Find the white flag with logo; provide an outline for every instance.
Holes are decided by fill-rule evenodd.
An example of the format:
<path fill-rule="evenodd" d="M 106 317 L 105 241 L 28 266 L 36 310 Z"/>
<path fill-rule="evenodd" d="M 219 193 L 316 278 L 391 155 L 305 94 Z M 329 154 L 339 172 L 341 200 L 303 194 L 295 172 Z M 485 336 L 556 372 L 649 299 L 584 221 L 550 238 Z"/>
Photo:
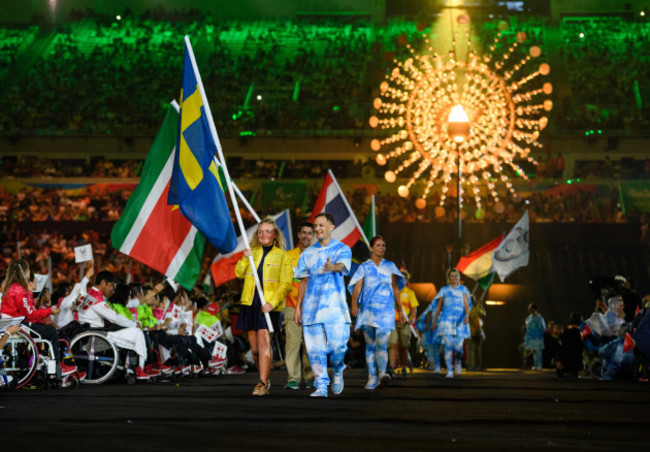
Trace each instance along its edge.
<path fill-rule="evenodd" d="M 92 261 L 93 259 L 92 245 L 90 244 L 79 246 L 74 248 L 75 256 L 75 263 L 79 263 L 88 261 Z"/>
<path fill-rule="evenodd" d="M 515 226 L 508 234 L 495 251 L 493 257 L 493 268 L 499 276 L 502 282 L 519 267 L 527 266 L 529 259 L 529 221 L 528 210 L 525 213 Z"/>

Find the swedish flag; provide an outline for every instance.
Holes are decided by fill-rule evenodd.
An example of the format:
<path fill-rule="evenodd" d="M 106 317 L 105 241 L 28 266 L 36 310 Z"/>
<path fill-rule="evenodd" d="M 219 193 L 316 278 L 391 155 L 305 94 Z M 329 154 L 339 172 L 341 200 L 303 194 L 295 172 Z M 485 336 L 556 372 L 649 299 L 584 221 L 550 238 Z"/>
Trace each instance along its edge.
<path fill-rule="evenodd" d="M 219 176 L 219 171 L 214 159 L 217 149 L 217 144 L 211 133 L 204 104 L 204 100 L 198 86 L 199 75 L 194 66 L 192 50 L 186 42 L 183 81 L 180 98 L 180 119 L 177 149 L 175 156 L 168 199 L 169 205 L 178 205 L 182 214 L 223 254 L 231 253 L 237 246 L 236 234 L 234 230 L 224 192 L 224 183 Z"/>

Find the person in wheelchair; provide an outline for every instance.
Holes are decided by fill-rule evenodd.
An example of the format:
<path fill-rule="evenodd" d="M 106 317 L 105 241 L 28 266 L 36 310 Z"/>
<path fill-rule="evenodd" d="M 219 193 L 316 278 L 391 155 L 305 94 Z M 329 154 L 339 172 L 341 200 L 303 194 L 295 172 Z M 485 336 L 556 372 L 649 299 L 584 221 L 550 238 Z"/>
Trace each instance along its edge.
<path fill-rule="evenodd" d="M 186 327 L 192 324 L 192 311 L 186 308 L 192 306 L 182 290 L 177 295 L 170 285 L 164 282 L 153 287 L 146 285 L 142 286 L 143 293 L 137 310 L 139 322 L 151 344 L 152 349 L 158 351 L 162 345 L 161 356 L 165 356 L 165 363 L 160 362 L 153 364 L 154 368 L 164 373 L 189 373 L 191 369 L 190 363 L 198 364 L 194 357 L 198 358 L 207 370 L 210 363 L 210 352 L 201 348 L 198 344 L 195 337 L 190 336 L 192 330 Z"/>
<path fill-rule="evenodd" d="M 52 294 L 52 302 L 56 304 L 61 311 L 54 319 L 59 327 L 59 335 L 69 341 L 76 335 L 83 331 L 83 329 L 78 320 L 78 315 L 73 304 L 79 295 L 87 293 L 87 287 L 91 278 L 94 276 L 94 268 L 91 264 L 80 282 L 73 285 L 68 282 L 61 282 Z"/>
<path fill-rule="evenodd" d="M 195 300 L 197 310 L 197 314 L 194 318 L 194 326 L 195 336 L 199 326 L 202 325 L 208 328 L 212 328 L 216 323 L 220 323 L 220 319 L 209 311 L 209 300 L 203 296 L 201 296 Z M 197 344 L 208 352 L 211 356 L 214 348 L 216 339 L 213 341 L 201 340 L 202 344 Z M 216 368 L 222 364 L 223 359 L 213 356 L 209 362 L 210 368 Z"/>
<path fill-rule="evenodd" d="M 35 288 L 35 282 L 27 260 L 22 257 L 11 262 L 8 268 L 4 284 L 6 291 L 3 295 L 0 305 L 0 313 L 3 318 L 26 317 L 22 323 L 51 344 L 54 359 L 58 365 L 56 375 L 58 380 L 77 371 L 76 366 L 70 366 L 61 361 L 61 356 L 59 344 L 59 335 L 55 327 L 42 323 L 43 319 L 59 314 L 60 310 L 56 307 L 51 307 L 40 309 L 36 309 L 32 292 Z"/>
<path fill-rule="evenodd" d="M 79 314 L 79 321 L 82 325 L 86 324 L 87 328 L 94 328 L 106 331 L 108 339 L 114 342 L 118 347 L 134 351 L 138 356 L 138 365 L 135 371 L 136 380 L 147 380 L 160 374 L 149 373 L 144 370 L 147 357 L 147 349 L 146 342 L 143 332 L 136 322 L 120 315 L 108 305 L 107 300 L 115 292 L 116 279 L 113 273 L 104 270 L 99 272 L 95 279 L 95 284 L 88 290 L 88 294 L 96 299 L 92 306 Z M 126 295 L 128 298 L 128 288 L 126 287 Z"/>
<path fill-rule="evenodd" d="M 625 324 L 625 319 L 624 302 L 622 296 L 616 295 L 608 299 L 608 309 L 603 317 L 606 328 L 603 332 L 603 336 L 613 337 L 618 336 L 619 329 Z"/>
<path fill-rule="evenodd" d="M 137 287 L 142 293 L 139 299 L 139 305 L 137 308 L 137 318 L 146 337 L 150 343 L 150 348 L 157 351 L 160 350 L 160 345 L 170 349 L 173 345 L 167 336 L 166 332 L 162 330 L 162 325 L 154 314 L 153 308 L 158 306 L 159 302 L 158 293 L 164 289 L 164 283 L 160 283 L 153 288 L 147 284 Z M 152 364 L 153 369 L 161 372 L 164 374 L 169 374 L 173 372 L 173 368 L 160 362 Z M 131 293 L 133 296 L 133 288 L 131 285 Z M 145 366 L 145 370 L 149 369 Z"/>
<path fill-rule="evenodd" d="M 196 338 L 193 334 L 194 318 L 193 306 L 192 302 L 184 289 L 180 289 L 175 295 L 166 291 L 161 294 L 166 296 L 173 301 L 173 307 L 166 312 L 164 325 L 169 339 L 175 345 L 175 349 L 179 356 L 179 359 L 183 373 L 187 373 L 189 364 L 198 364 L 197 359 L 201 362 L 206 370 L 210 367 L 211 353 L 207 350 L 199 345 Z"/>

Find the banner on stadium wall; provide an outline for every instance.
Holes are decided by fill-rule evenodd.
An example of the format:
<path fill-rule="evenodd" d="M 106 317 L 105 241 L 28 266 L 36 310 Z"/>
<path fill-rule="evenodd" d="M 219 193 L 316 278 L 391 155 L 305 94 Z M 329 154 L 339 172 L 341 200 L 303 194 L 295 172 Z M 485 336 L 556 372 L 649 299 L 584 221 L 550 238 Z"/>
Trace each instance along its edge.
<path fill-rule="evenodd" d="M 640 181 L 633 181 L 621 182 L 619 185 L 620 200 L 623 213 L 626 214 L 632 210 L 636 210 L 642 213 L 650 213 L 650 181 Z"/>
<path fill-rule="evenodd" d="M 262 184 L 262 205 L 264 210 L 276 211 L 280 211 L 288 208 L 292 209 L 299 206 L 305 212 L 307 202 L 309 201 L 309 194 L 306 181 L 294 181 L 290 182 L 282 181 L 264 181 Z"/>

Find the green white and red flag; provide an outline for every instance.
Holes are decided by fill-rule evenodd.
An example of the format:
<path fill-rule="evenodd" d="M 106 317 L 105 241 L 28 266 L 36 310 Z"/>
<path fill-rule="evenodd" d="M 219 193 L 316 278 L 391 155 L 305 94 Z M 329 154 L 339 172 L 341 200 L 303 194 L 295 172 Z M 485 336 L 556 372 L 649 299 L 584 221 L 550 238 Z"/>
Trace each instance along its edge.
<path fill-rule="evenodd" d="M 499 246 L 503 240 L 503 236 L 500 236 L 478 249 L 460 259 L 456 267 L 458 270 L 468 277 L 479 282 L 482 287 L 490 286 L 492 280 L 493 266 L 493 256 L 495 251 Z"/>
<path fill-rule="evenodd" d="M 205 238 L 181 213 L 177 206 L 167 205 L 168 194 L 178 138 L 179 116 L 177 103 L 174 107 L 169 108 L 162 125 L 148 153 L 139 183 L 129 200 L 120 218 L 115 225 L 111 233 L 112 246 L 127 255 L 164 274 L 190 291 L 198 279 L 205 242 Z"/>

